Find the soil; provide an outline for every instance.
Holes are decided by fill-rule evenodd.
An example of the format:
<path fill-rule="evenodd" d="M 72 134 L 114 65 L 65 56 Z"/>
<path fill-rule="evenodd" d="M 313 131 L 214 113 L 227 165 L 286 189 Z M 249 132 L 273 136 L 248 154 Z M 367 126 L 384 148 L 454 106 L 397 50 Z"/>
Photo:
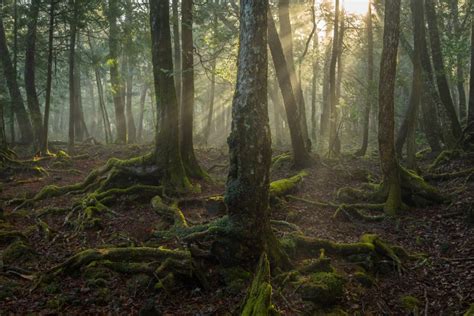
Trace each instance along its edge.
<path fill-rule="evenodd" d="M 0 231 L 23 231 L 27 237 L 26 243 L 31 249 L 30 255 L 17 257 L 10 265 L 29 273 L 10 273 L 0 263 L 0 314 L 25 314 L 30 313 L 53 314 L 144 314 L 148 305 L 165 315 L 222 315 L 237 314 L 246 292 L 246 285 L 238 288 L 227 286 L 220 277 L 212 278 L 210 289 L 206 290 L 195 284 L 182 284 L 171 292 L 154 290 L 151 280 L 131 275 L 111 273 L 102 287 L 93 286 L 78 272 L 46 285 L 38 285 L 28 277 L 30 273 L 41 273 L 63 262 L 72 255 L 84 249 L 117 246 L 137 246 L 146 244 L 156 226 L 161 223 L 161 217 L 151 208 L 149 199 L 137 199 L 132 202 L 119 198 L 111 208 L 114 213 L 103 217 L 100 229 L 78 230 L 63 224 L 67 213 L 50 214 L 42 218 L 54 232 L 53 238 L 47 238 L 37 227 L 36 217 L 45 207 L 69 208 L 81 195 L 66 195 L 41 201 L 26 209 L 14 211 L 15 206 L 8 203 L 11 199 L 31 197 L 47 184 L 63 185 L 80 182 L 92 169 L 103 164 L 111 157 L 125 159 L 144 154 L 150 150 L 150 146 L 84 145 L 78 147 L 77 159 L 72 158 L 70 166 L 58 166 L 53 159 L 39 162 L 49 173 L 41 177 L 18 173 L 1 178 L 0 193 L 3 210 L 0 222 Z M 338 306 L 350 315 L 401 315 L 410 314 L 402 302 L 402 297 L 411 296 L 419 300 L 419 313 L 426 315 L 462 315 L 474 301 L 474 226 L 472 222 L 474 191 L 473 175 L 435 183 L 443 192 L 451 196 L 451 202 L 422 208 L 410 208 L 392 219 L 370 223 L 333 217 L 334 208 L 317 207 L 294 200 L 282 201 L 272 208 L 272 217 L 298 225 L 306 235 L 341 242 L 356 242 L 363 233 L 374 233 L 390 244 L 402 246 L 410 253 L 423 255 L 417 260 L 404 263 L 401 273 L 390 271 L 375 276 L 376 282 L 372 288 L 364 288 L 354 280 L 356 266 L 339 258 L 331 258 L 336 270 L 346 277 L 345 295 Z M 308 170 L 309 174 L 299 186 L 294 195 L 312 200 L 335 201 L 337 189 L 345 186 L 358 187 L 365 181 L 357 170 L 369 170 L 373 181 L 379 181 L 378 161 L 375 154 L 365 158 L 343 157 L 337 160 L 325 160 Z M 224 194 L 228 160 L 226 148 L 197 149 L 197 154 L 201 164 L 212 176 L 213 182 L 200 181 L 201 193 L 195 193 L 195 197 Z M 289 285 L 282 289 L 274 288 L 273 302 L 284 315 L 310 314 L 312 306 L 302 300 L 295 288 Z M 220 216 L 196 205 L 191 205 L 181 210 L 191 224 L 206 223 Z M 467 155 L 440 167 L 439 172 L 450 172 L 474 166 L 474 156 Z M 286 164 L 271 173 L 274 180 L 295 174 L 290 165 Z M 419 165 L 424 170 L 430 161 L 420 160 Z M 9 244 L 2 244 L 0 249 L 3 253 Z M 211 265 L 210 270 L 219 268 Z"/>

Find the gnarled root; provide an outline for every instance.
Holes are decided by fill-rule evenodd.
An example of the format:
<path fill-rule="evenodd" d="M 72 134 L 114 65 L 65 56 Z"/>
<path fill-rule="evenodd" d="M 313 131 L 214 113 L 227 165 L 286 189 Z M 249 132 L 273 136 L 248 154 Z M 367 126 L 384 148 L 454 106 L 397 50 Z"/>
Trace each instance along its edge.
<path fill-rule="evenodd" d="M 264 252 L 260 258 L 254 278 L 244 301 L 241 316 L 272 315 L 278 315 L 271 301 L 272 291 L 272 287 L 270 283 L 270 265 L 266 255 Z"/>
<path fill-rule="evenodd" d="M 460 177 L 470 177 L 473 173 L 474 175 L 474 168 L 469 168 L 460 171 L 449 173 L 433 173 L 425 175 L 424 178 L 427 180 L 443 181 L 452 179 Z"/>
<path fill-rule="evenodd" d="M 21 173 L 25 173 L 40 177 L 48 174 L 45 169 L 37 165 L 37 161 L 25 161 L 17 160 L 16 154 L 12 151 L 8 149 L 0 150 L 0 178 L 5 177 L 9 175 Z"/>
<path fill-rule="evenodd" d="M 274 198 L 281 197 L 282 197 L 294 191 L 296 187 L 308 174 L 306 171 L 302 171 L 293 177 L 277 180 L 270 183 L 270 196 Z"/>

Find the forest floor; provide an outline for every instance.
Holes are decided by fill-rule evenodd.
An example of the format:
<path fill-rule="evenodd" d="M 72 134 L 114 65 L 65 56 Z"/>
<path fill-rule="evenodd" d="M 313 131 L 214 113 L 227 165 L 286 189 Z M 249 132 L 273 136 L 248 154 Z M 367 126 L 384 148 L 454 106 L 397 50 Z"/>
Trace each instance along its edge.
<path fill-rule="evenodd" d="M 77 230 L 63 224 L 67 213 L 50 214 L 40 218 L 49 226 L 51 234 L 46 236 L 37 217 L 45 207 L 68 208 L 80 195 L 66 195 L 37 202 L 33 207 L 13 212 L 14 206 L 5 202 L 14 198 L 31 197 L 47 184 L 64 185 L 79 182 L 94 168 L 103 164 L 112 157 L 125 159 L 146 153 L 152 147 L 144 146 L 117 146 L 86 145 L 78 147 L 77 157 L 66 166 L 55 164 L 50 159 L 39 162 L 49 173 L 39 178 L 24 174 L 15 174 L 0 180 L 0 203 L 4 202 L 3 212 L 0 216 L 0 231 L 22 231 L 26 238 L 21 249 L 14 252 L 9 244 L 0 238 L 0 248 L 3 258 L 0 262 L 0 314 L 52 313 L 71 314 L 137 314 L 150 304 L 165 315 L 217 315 L 236 314 L 251 281 L 241 286 L 227 286 L 221 279 L 214 282 L 208 291 L 191 284 L 184 285 L 172 292 L 154 289 L 153 279 L 145 275 L 126 275 L 109 272 L 93 282 L 83 275 L 66 275 L 59 280 L 45 285 L 36 286 L 23 271 L 37 272 L 46 271 L 81 250 L 114 246 L 134 246 L 146 244 L 152 232 L 161 219 L 151 208 L 149 199 L 119 200 L 111 207 L 114 213 L 103 218 L 100 229 Z M 374 275 L 376 281 L 372 287 L 365 288 L 355 279 L 356 265 L 337 258 L 331 258 L 333 266 L 349 280 L 344 287 L 344 297 L 338 305 L 350 315 L 403 315 L 413 313 L 424 315 L 462 315 L 474 301 L 474 226 L 468 216 L 474 206 L 474 182 L 471 175 L 435 183 L 443 192 L 452 196 L 452 203 L 421 208 L 410 208 L 394 219 L 368 223 L 362 221 L 333 218 L 334 208 L 318 207 L 294 200 L 283 201 L 272 210 L 272 217 L 298 225 L 306 235 L 341 242 L 356 242 L 363 233 L 375 233 L 389 243 L 402 246 L 410 253 L 424 253 L 423 259 L 405 263 L 402 272 L 391 271 Z M 338 189 L 345 186 L 358 187 L 365 181 L 356 170 L 368 170 L 376 181 L 379 176 L 378 160 L 375 154 L 367 158 L 344 157 L 338 160 L 327 160 L 308 170 L 309 175 L 299 185 L 294 195 L 311 200 L 334 201 Z M 197 149 L 198 157 L 202 165 L 214 179 L 213 183 L 201 181 L 201 192 L 193 195 L 202 196 L 218 195 L 224 192 L 228 160 L 227 149 Z M 310 304 L 303 301 L 294 287 L 286 286 L 281 289 L 274 287 L 273 302 L 284 315 L 309 314 Z M 181 209 L 190 223 L 206 223 L 222 215 L 194 205 Z M 469 155 L 442 166 L 439 171 L 448 172 L 474 166 L 474 157 Z M 272 173 L 272 180 L 291 176 L 297 173 L 286 164 Z M 6 264 L 18 268 L 15 273 L 5 271 Z M 430 161 L 420 160 L 420 166 L 425 167 Z M 416 301 L 415 306 L 407 307 L 407 301 Z"/>

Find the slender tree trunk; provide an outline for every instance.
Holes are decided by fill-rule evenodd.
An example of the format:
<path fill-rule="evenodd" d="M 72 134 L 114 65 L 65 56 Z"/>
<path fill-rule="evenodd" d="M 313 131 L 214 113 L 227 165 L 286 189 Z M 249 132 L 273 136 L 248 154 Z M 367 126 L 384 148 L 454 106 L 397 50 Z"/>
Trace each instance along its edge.
<path fill-rule="evenodd" d="M 115 112 L 117 137 L 115 142 L 123 144 L 127 143 L 127 130 L 124 100 L 124 87 L 122 79 L 119 72 L 119 62 L 118 58 L 119 46 L 119 35 L 120 31 L 117 22 L 119 15 L 119 0 L 108 0 L 109 7 L 108 8 L 109 34 L 109 53 L 110 75 Z"/>
<path fill-rule="evenodd" d="M 267 251 L 273 259 L 277 242 L 270 227 L 269 198 L 269 186 L 271 155 L 271 139 L 268 119 L 267 96 L 267 19 L 268 1 L 241 0 L 240 22 L 240 38 L 237 81 L 232 108 L 232 127 L 231 134 L 228 140 L 230 160 L 230 168 L 226 188 L 225 201 L 228 207 L 229 220 L 231 225 L 240 236 L 223 240 L 217 240 L 214 246 L 221 245 L 223 247 L 212 247 L 220 250 L 219 257 L 236 264 L 243 262 L 255 263 L 262 252 Z"/>
<path fill-rule="evenodd" d="M 155 138 L 155 144 L 154 155 L 157 165 L 160 169 L 162 184 L 173 189 L 175 191 L 184 191 L 190 189 L 190 184 L 184 169 L 181 157 L 179 141 L 179 112 L 174 81 L 168 74 L 173 71 L 172 50 L 170 29 L 169 8 L 169 0 L 157 0 L 150 2 L 150 20 L 152 40 L 152 58 L 156 104 L 157 130 Z"/>
<path fill-rule="evenodd" d="M 378 138 L 381 166 L 384 178 L 384 184 L 387 188 L 388 196 L 385 206 L 386 213 L 394 215 L 402 204 L 399 165 L 396 157 L 394 139 L 394 94 L 400 26 L 400 0 L 385 1 L 385 9 L 383 47 L 381 59 L 379 87 L 379 109 Z"/>
<path fill-rule="evenodd" d="M 125 25 L 124 29 L 125 37 L 125 54 L 124 58 L 126 61 L 125 69 L 126 77 L 126 106 L 127 128 L 127 133 L 128 143 L 132 143 L 136 142 L 136 127 L 133 115 L 132 105 L 133 93 L 133 74 L 134 70 L 135 62 L 134 54 L 132 50 L 134 45 L 133 38 L 132 30 L 133 20 L 133 6 L 131 0 L 127 0 L 126 3 Z"/>
<path fill-rule="evenodd" d="M 69 121 L 68 144 L 68 150 L 71 154 L 74 150 L 75 136 L 75 124 L 76 102 L 76 96 L 75 71 L 75 67 L 76 63 L 75 58 L 76 37 L 77 25 L 77 0 L 69 0 L 69 8 L 71 11 L 72 17 L 70 17 L 70 23 L 69 51 Z"/>
<path fill-rule="evenodd" d="M 337 118 L 337 112 L 336 77 L 336 70 L 338 54 L 339 42 L 339 0 L 335 0 L 334 26 L 331 58 L 329 70 L 329 97 L 330 103 L 329 132 L 328 153 L 330 157 L 333 152 L 336 140 Z"/>
<path fill-rule="evenodd" d="M 367 27 L 367 81 L 366 100 L 363 119 L 363 134 L 362 145 L 360 149 L 356 154 L 359 156 L 363 156 L 366 154 L 368 146 L 369 131 L 370 121 L 370 113 L 372 106 L 372 99 L 373 101 L 372 93 L 374 93 L 374 49 L 373 34 L 372 11 L 372 0 L 369 0 L 368 11 L 366 19 Z"/>
<path fill-rule="evenodd" d="M 52 81 L 53 52 L 54 31 L 55 17 L 55 10 L 56 0 L 50 0 L 49 24 L 48 37 L 48 50 L 47 73 L 46 90 L 44 114 L 43 129 L 42 146 L 41 150 L 44 154 L 48 152 L 48 135 L 49 127 L 50 107 L 51 103 Z"/>
<path fill-rule="evenodd" d="M 314 56 L 312 62 L 312 71 L 313 71 L 312 75 L 311 96 L 311 137 L 314 145 L 317 141 L 317 122 L 316 113 L 317 97 L 319 69 L 319 62 L 318 58 L 319 54 L 319 41 L 318 43 L 319 38 L 317 32 L 313 38 L 313 52 Z M 316 21 L 313 22 L 316 23 Z"/>
<path fill-rule="evenodd" d="M 26 94 L 27 98 L 27 103 L 34 131 L 34 143 L 36 150 L 41 150 L 43 130 L 43 121 L 36 89 L 35 77 L 36 71 L 35 54 L 36 56 L 36 42 L 37 24 L 40 6 L 40 0 L 32 0 L 30 7 L 28 27 L 26 38 L 25 67 L 24 77 Z"/>
<path fill-rule="evenodd" d="M 453 135 L 457 140 L 461 135 L 461 128 L 450 92 L 448 81 L 446 74 L 441 46 L 441 42 L 438 29 L 437 18 L 434 2 L 434 0 L 425 0 L 426 10 L 426 16 L 429 27 L 429 31 L 431 47 L 438 89 L 441 100 L 442 101 L 450 121 Z"/>
<path fill-rule="evenodd" d="M 182 89 L 181 84 L 182 75 L 181 73 L 182 67 L 180 37 L 179 20 L 180 22 L 179 15 L 179 0 L 172 0 L 172 13 L 173 41 L 174 63 L 175 68 L 174 71 L 174 78 L 177 95 L 178 105 L 181 109 L 181 93 Z"/>
<path fill-rule="evenodd" d="M 323 84 L 323 95 L 322 110 L 320 122 L 320 133 L 322 139 L 329 135 L 330 106 L 329 79 L 329 71 L 330 67 L 331 55 L 333 43 L 333 39 L 331 39 L 326 48 L 325 55 L 324 71 Z"/>
<path fill-rule="evenodd" d="M 306 110 L 303 93 L 301 87 L 300 79 L 297 77 L 295 68 L 293 50 L 293 38 L 290 18 L 289 9 L 289 0 L 279 0 L 279 5 L 278 7 L 279 11 L 280 33 L 280 39 L 286 61 L 292 87 L 298 109 L 298 114 L 302 133 L 308 153 L 311 149 L 311 141 L 309 137 L 306 115 Z"/>
<path fill-rule="evenodd" d="M 29 144 L 32 143 L 34 138 L 32 125 L 27 113 L 19 87 L 17 80 L 17 75 L 9 53 L 5 32 L 3 22 L 3 5 L 1 0 L 0 1 L 0 57 L 4 74 L 10 95 L 10 101 L 20 128 L 21 142 Z"/>
<path fill-rule="evenodd" d="M 77 53 L 77 48 L 79 45 L 79 37 L 80 36 L 76 35 L 76 51 L 74 73 L 74 83 L 75 87 L 74 90 L 75 96 L 74 94 L 75 102 L 75 117 L 74 121 L 75 131 L 75 139 L 79 141 L 83 141 L 87 133 L 86 131 L 87 129 L 85 125 L 84 119 L 84 115 L 82 103 L 82 97 L 81 74 L 81 70 L 79 60 Z"/>
<path fill-rule="evenodd" d="M 268 93 L 272 102 L 273 106 L 275 130 L 275 142 L 277 146 L 283 145 L 283 138 L 282 113 L 284 112 L 284 108 L 281 102 L 280 95 L 279 97 L 278 83 L 274 80 L 271 85 L 268 86 Z"/>
<path fill-rule="evenodd" d="M 13 50 L 13 63 L 14 73 L 17 74 L 17 59 L 18 49 L 18 9 L 17 0 L 14 0 L 13 4 L 14 8 L 13 19 L 14 19 L 13 32 L 14 39 Z M 11 140 L 12 144 L 15 143 L 15 111 L 14 104 L 11 100 L 10 105 L 10 128 Z M 0 5 L 2 5 L 2 0 L 0 0 Z"/>
<path fill-rule="evenodd" d="M 302 131 L 298 113 L 297 101 L 294 94 L 286 60 L 274 22 L 270 12 L 269 11 L 268 22 L 268 41 L 277 77 L 282 95 L 287 116 L 294 158 L 294 162 L 296 166 L 303 167 L 309 163 L 311 159 L 305 143 L 304 135 Z"/>
<path fill-rule="evenodd" d="M 209 98 L 209 108 L 207 117 L 207 121 L 205 129 L 204 142 L 207 146 L 209 140 L 210 132 L 211 132 L 214 113 L 215 91 L 215 77 L 216 65 L 216 61 L 214 58 L 211 65 L 211 84 Z"/>
<path fill-rule="evenodd" d="M 105 102 L 102 82 L 99 69 L 95 68 L 95 75 L 96 81 L 99 100 L 99 106 L 102 116 L 104 130 L 104 134 L 105 138 L 107 144 L 111 143 L 113 140 L 110 124 Z"/>
<path fill-rule="evenodd" d="M 181 155 L 186 172 L 188 176 L 199 178 L 206 177 L 200 167 L 195 156 L 193 141 L 194 101 L 194 70 L 193 33 L 192 29 L 193 23 L 193 0 L 182 0 L 181 12 L 182 14 L 181 34 L 182 60 L 182 89 L 181 94 L 182 98 L 181 103 Z"/>
<path fill-rule="evenodd" d="M 148 88 L 148 84 L 144 84 L 140 97 L 140 112 L 138 124 L 138 135 L 137 139 L 138 141 L 142 141 L 143 139 L 143 126 L 144 112 L 146 97 Z"/>

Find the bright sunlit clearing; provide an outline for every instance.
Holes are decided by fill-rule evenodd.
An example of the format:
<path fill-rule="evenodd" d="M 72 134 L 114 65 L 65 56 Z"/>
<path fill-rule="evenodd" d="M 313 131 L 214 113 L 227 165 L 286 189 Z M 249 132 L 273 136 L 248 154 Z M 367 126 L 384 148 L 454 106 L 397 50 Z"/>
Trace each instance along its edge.
<path fill-rule="evenodd" d="M 347 0 L 343 1 L 343 6 L 347 13 L 362 14 L 366 14 L 368 10 L 368 0 Z"/>

